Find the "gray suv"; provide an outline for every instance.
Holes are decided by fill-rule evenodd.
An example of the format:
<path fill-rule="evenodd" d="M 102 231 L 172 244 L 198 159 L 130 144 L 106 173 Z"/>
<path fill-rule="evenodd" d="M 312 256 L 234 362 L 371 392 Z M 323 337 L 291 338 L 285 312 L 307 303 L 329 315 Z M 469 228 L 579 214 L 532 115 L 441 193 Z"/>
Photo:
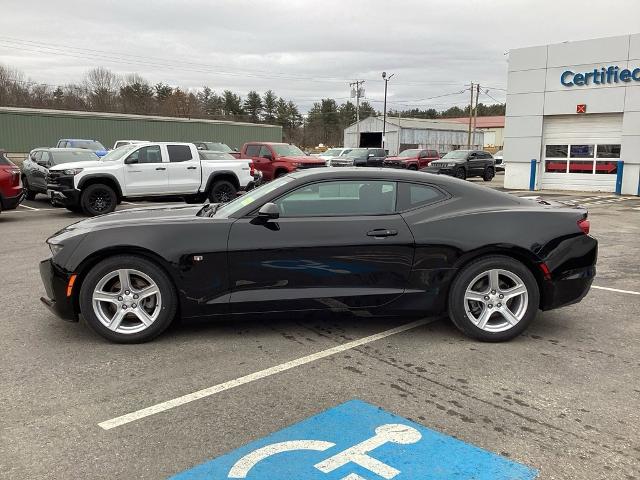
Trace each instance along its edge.
<path fill-rule="evenodd" d="M 344 155 L 337 157 L 330 158 L 330 165 L 333 167 L 348 167 L 352 166 L 361 167 L 382 167 L 388 153 L 383 148 L 355 148 Z"/>
<path fill-rule="evenodd" d="M 428 167 L 421 169 L 422 172 L 451 175 L 461 179 L 465 179 L 469 177 L 481 177 L 486 181 L 491 181 L 495 175 L 495 162 L 492 156 L 489 152 L 477 150 L 456 150 L 448 153 L 438 160 L 430 163 Z"/>

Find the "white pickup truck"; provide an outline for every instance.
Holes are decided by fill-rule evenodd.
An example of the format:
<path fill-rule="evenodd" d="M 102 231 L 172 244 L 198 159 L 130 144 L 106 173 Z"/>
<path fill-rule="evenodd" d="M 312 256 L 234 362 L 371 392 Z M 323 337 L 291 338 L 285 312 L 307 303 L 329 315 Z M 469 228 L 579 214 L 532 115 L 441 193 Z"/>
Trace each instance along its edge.
<path fill-rule="evenodd" d="M 231 200 L 239 190 L 250 190 L 258 179 L 251 160 L 240 160 L 221 152 L 200 152 L 194 144 L 173 142 L 149 142 L 123 146 L 113 150 L 99 160 L 57 165 L 49 170 L 47 177 L 47 191 L 53 203 L 92 216 L 113 212 L 122 199 L 135 197 L 180 196 L 190 203 L 208 201 L 219 203 Z"/>

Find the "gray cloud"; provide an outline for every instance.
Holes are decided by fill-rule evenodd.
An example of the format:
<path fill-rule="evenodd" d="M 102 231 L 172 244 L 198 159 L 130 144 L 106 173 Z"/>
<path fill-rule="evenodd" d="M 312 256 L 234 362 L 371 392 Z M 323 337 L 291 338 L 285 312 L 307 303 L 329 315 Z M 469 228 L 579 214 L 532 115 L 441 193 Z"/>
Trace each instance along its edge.
<path fill-rule="evenodd" d="M 366 89 L 371 102 L 382 99 L 383 83 L 379 74 L 384 70 L 396 73 L 390 84 L 389 99 L 392 107 L 431 106 L 441 109 L 466 102 L 468 93 L 427 100 L 423 99 L 459 91 L 472 80 L 488 86 L 493 97 L 503 101 L 506 82 L 507 52 L 509 48 L 628 33 L 639 30 L 640 1 L 620 0 L 616 2 L 505 0 L 466 1 L 454 0 L 356 1 L 250 0 L 190 1 L 164 0 L 150 2 L 122 1 L 101 2 L 33 0 L 9 3 L 3 7 L 3 27 L 0 33 L 0 63 L 18 68 L 35 81 L 52 84 L 78 81 L 87 69 L 102 65 L 122 74 L 136 72 L 152 82 L 162 81 L 191 88 L 207 86 L 219 91 L 227 88 L 244 95 L 248 89 L 271 90 L 306 107 L 322 97 L 346 98 L 349 93 L 347 83 L 356 78 L 367 78 Z M 12 43 L 9 37 L 38 43 Z"/>

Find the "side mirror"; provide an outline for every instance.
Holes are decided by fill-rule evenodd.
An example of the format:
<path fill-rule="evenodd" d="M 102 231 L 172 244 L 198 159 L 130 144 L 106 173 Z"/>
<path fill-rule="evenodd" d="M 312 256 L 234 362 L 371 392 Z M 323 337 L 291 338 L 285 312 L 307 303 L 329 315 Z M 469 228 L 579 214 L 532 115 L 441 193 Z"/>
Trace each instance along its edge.
<path fill-rule="evenodd" d="M 271 220 L 278 219 L 280 215 L 279 209 L 276 204 L 270 202 L 265 204 L 259 209 L 258 213 L 258 217 L 267 220 Z"/>
<path fill-rule="evenodd" d="M 138 163 L 138 159 L 130 157 L 127 157 L 124 162 L 126 164 L 136 164 Z"/>

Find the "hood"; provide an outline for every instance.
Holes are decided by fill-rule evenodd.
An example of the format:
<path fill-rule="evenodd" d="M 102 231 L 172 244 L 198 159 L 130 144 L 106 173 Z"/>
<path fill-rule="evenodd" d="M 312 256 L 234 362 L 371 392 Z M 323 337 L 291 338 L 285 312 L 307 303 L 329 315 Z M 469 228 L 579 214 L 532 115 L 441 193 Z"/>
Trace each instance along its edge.
<path fill-rule="evenodd" d="M 317 157 L 303 156 L 280 156 L 279 159 L 294 162 L 300 163 L 317 164 L 325 164 L 324 160 Z"/>
<path fill-rule="evenodd" d="M 394 156 L 390 156 L 385 159 L 385 160 L 402 161 L 413 160 L 417 159 L 417 156 L 407 157 Z"/>
<path fill-rule="evenodd" d="M 185 221 L 195 221 L 198 217 L 196 215 L 198 211 L 202 209 L 202 205 L 171 205 L 169 206 L 145 207 L 118 211 L 108 214 L 83 220 L 69 226 L 56 234 L 57 235 L 64 232 L 81 231 L 85 232 L 111 228 L 130 226 L 151 225 L 155 223 L 165 223 L 168 221 L 180 222 Z"/>
<path fill-rule="evenodd" d="M 73 162 L 56 165 L 50 168 L 51 171 L 59 171 L 72 168 L 83 168 L 100 167 L 106 164 L 99 160 L 87 160 L 89 161 Z"/>

